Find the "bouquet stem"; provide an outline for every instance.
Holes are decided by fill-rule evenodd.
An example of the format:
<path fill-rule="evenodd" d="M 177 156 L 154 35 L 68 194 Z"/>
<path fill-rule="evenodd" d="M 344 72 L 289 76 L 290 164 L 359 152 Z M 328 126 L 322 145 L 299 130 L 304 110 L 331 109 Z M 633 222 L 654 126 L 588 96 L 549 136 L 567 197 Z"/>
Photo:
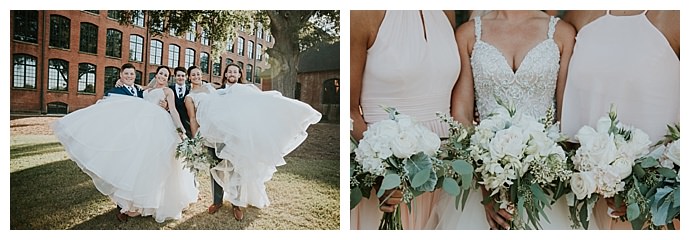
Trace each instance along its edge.
<path fill-rule="evenodd" d="M 403 230 L 403 228 L 401 220 L 401 216 L 400 207 L 396 205 L 395 211 L 391 213 L 392 212 L 384 212 L 379 226 L 379 230 Z"/>

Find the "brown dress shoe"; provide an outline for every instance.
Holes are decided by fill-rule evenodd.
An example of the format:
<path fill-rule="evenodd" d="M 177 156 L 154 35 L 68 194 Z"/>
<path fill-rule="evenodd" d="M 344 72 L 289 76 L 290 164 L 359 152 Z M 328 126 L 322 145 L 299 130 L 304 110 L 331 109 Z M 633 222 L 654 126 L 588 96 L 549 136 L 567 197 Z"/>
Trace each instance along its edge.
<path fill-rule="evenodd" d="M 213 214 L 217 212 L 222 206 L 222 204 L 213 204 L 208 207 L 208 212 L 209 214 Z"/>
<path fill-rule="evenodd" d="M 128 215 L 120 212 L 117 212 L 116 215 L 116 219 L 117 217 L 118 221 L 123 222 L 127 222 L 129 217 Z"/>
<path fill-rule="evenodd" d="M 237 206 L 233 206 L 233 213 L 234 217 L 237 221 L 241 221 L 243 218 L 243 213 L 241 208 Z"/>

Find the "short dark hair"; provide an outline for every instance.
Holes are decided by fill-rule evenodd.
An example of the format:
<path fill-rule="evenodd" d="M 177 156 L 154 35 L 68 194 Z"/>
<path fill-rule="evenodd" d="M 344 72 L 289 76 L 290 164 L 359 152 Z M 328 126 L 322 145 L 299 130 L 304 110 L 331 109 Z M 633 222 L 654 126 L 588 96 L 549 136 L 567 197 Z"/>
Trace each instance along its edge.
<path fill-rule="evenodd" d="M 179 71 L 184 72 L 182 73 L 186 73 L 187 72 L 185 68 L 186 67 L 179 66 L 175 68 L 174 71 L 173 75 L 174 75 Z"/>
<path fill-rule="evenodd" d="M 198 69 L 198 67 L 193 65 L 191 66 L 187 69 L 187 75 L 191 75 L 191 71 L 194 69 Z"/>
<path fill-rule="evenodd" d="M 130 68 L 136 70 L 135 66 L 133 64 L 129 63 L 124 63 L 126 64 L 122 65 L 121 70 L 122 71 L 128 68 Z"/>

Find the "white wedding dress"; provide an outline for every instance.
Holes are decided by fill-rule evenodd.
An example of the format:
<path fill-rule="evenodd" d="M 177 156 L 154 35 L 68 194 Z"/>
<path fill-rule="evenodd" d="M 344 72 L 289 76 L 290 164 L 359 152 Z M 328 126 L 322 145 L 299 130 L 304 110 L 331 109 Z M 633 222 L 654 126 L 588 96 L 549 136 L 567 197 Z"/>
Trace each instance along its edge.
<path fill-rule="evenodd" d="M 175 148 L 180 140 L 170 114 L 158 105 L 159 101 L 165 97 L 162 89 L 155 89 L 144 93 L 144 99 L 123 95 L 111 95 L 95 104 L 67 115 L 54 123 L 53 130 L 72 160 L 87 174 L 91 177 L 97 189 L 117 204 L 122 207 L 122 212 L 131 211 L 139 212 L 142 216 L 153 216 L 158 223 L 169 219 L 180 219 L 182 210 L 197 201 L 198 191 L 194 184 L 194 176 L 188 169 L 184 169 L 182 164 L 175 158 Z"/>
<path fill-rule="evenodd" d="M 197 118 L 200 134 L 206 141 L 208 145 L 215 148 L 217 156 L 224 160 L 211 169 L 212 177 L 224 188 L 224 198 L 236 206 L 244 207 L 251 205 L 261 209 L 271 204 L 265 189 L 265 183 L 271 179 L 278 166 L 286 164 L 283 157 L 295 149 L 306 139 L 308 126 L 317 123 L 321 118 L 321 114 L 306 103 L 284 97 L 277 91 L 262 91 L 250 84 L 235 84 L 224 89 L 215 90 L 205 85 L 210 91 L 190 94 L 194 101 L 197 108 Z"/>
<path fill-rule="evenodd" d="M 514 73 L 501 51 L 493 45 L 481 40 L 481 17 L 474 17 L 476 41 L 471 54 L 471 65 L 473 73 L 476 103 L 481 120 L 487 117 L 496 108 L 501 107 L 496 103 L 496 98 L 506 101 L 511 101 L 519 112 L 525 113 L 539 119 L 544 116 L 549 108 L 555 108 L 555 91 L 560 59 L 559 49 L 553 37 L 558 18 L 552 17 L 549 21 L 546 39 L 530 49 Z M 444 192 L 439 201 L 439 206 L 434 214 L 439 218 L 438 225 L 431 228 L 440 229 L 465 229 L 488 230 L 489 226 L 486 217 L 484 207 L 481 203 L 483 197 L 480 189 L 472 189 L 463 210 L 455 210 L 455 197 L 449 195 Z M 543 229 L 571 229 L 568 207 L 563 196 L 549 208 L 543 209 L 550 222 L 548 222 L 542 217 L 540 223 Z"/>

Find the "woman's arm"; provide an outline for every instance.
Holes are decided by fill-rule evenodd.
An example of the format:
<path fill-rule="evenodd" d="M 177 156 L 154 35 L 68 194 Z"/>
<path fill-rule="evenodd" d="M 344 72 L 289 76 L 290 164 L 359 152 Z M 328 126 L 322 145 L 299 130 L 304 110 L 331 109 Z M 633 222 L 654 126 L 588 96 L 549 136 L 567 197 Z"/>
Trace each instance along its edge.
<path fill-rule="evenodd" d="M 350 60 L 350 75 L 351 79 L 350 84 L 351 91 L 350 102 L 350 116 L 353 121 L 353 130 L 352 135 L 357 140 L 362 139 L 363 133 L 366 129 L 366 125 L 363 118 L 361 110 L 360 100 L 364 69 L 366 64 L 368 48 L 372 45 L 375 39 L 376 33 L 385 14 L 385 11 L 351 11 L 351 18 L 350 49 L 351 53 Z"/>
<path fill-rule="evenodd" d="M 199 125 L 196 119 L 196 110 L 193 99 L 190 95 L 187 95 L 184 100 L 185 106 L 187 110 L 189 119 L 190 119 L 190 126 L 191 136 L 196 136 L 196 134 L 199 128 Z"/>
<path fill-rule="evenodd" d="M 458 46 L 458 50 L 460 55 L 461 65 L 460 74 L 452 91 L 451 100 L 451 113 L 452 117 L 463 125 L 470 126 L 473 124 L 474 114 L 474 97 L 473 78 L 470 60 L 470 50 L 474 44 L 474 21 L 470 20 L 462 25 L 458 28 L 455 35 Z"/>
<path fill-rule="evenodd" d="M 174 98 L 174 94 L 170 88 L 166 87 L 163 90 L 165 94 L 166 101 L 168 105 L 169 113 L 171 115 L 173 122 L 176 126 L 177 130 L 181 132 L 181 136 L 185 136 L 185 130 L 183 126 L 178 113 L 175 106 L 170 106 L 170 104 L 175 102 Z"/>
<path fill-rule="evenodd" d="M 560 121 L 561 118 L 563 97 L 567 79 L 567 75 L 569 63 L 572 53 L 575 41 L 575 28 L 570 24 L 563 21 L 559 21 L 556 26 L 556 30 L 554 34 L 554 39 L 559 47 L 561 55 L 560 60 L 560 66 L 557 78 L 556 89 L 556 120 Z"/>

